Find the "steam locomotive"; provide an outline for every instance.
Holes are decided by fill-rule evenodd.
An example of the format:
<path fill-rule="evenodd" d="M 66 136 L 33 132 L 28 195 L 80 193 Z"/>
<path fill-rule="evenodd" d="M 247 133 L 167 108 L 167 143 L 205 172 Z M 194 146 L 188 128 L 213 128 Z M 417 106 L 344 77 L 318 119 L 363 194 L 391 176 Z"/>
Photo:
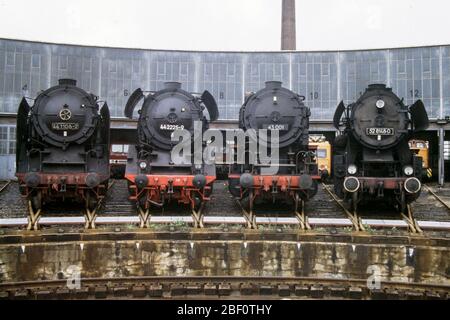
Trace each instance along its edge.
<path fill-rule="evenodd" d="M 391 89 L 382 84 L 370 84 L 357 101 L 346 107 L 342 101 L 337 107 L 333 121 L 336 128 L 340 130 L 341 118 L 343 114 L 343 128 L 340 135 L 336 137 L 334 144 L 335 154 L 333 158 L 334 176 L 334 186 L 336 194 L 350 203 L 351 208 L 355 213 L 359 204 L 372 200 L 381 199 L 395 206 L 400 212 L 405 213 L 408 204 L 418 198 L 421 190 L 422 159 L 409 149 L 408 141 L 414 132 L 425 130 L 428 126 L 428 117 L 422 101 L 418 99 L 412 106 L 407 106 Z"/>
<path fill-rule="evenodd" d="M 262 161 L 260 150 L 255 153 L 259 156 L 254 161 L 250 160 L 255 154 L 250 145 L 256 141 L 250 134 L 245 147 L 246 154 L 244 163 L 236 163 L 230 166 L 229 181 L 229 190 L 233 196 L 242 201 L 246 202 L 252 216 L 253 204 L 268 201 L 274 202 L 278 200 L 294 204 L 297 212 L 298 207 L 302 202 L 314 196 L 317 191 L 319 177 L 317 164 L 315 160 L 315 152 L 308 147 L 308 137 L 310 110 L 303 103 L 305 98 L 283 87 L 281 82 L 275 81 L 268 81 L 262 89 L 255 93 L 248 94 L 243 105 L 240 110 L 239 121 L 239 127 L 243 130 L 255 130 L 258 146 L 266 146 L 269 155 L 274 154 L 278 151 L 279 155 L 278 159 L 272 159 L 271 165 L 278 167 L 277 173 L 264 173 L 268 162 Z M 273 139 L 278 132 L 278 145 L 272 145 Z"/>
<path fill-rule="evenodd" d="M 71 79 L 60 79 L 59 84 L 39 93 L 31 108 L 24 97 L 21 102 L 17 113 L 16 172 L 20 187 L 20 192 L 29 202 L 31 210 L 35 212 L 41 209 L 43 204 L 59 200 L 73 200 L 84 203 L 89 210 L 94 210 L 100 199 L 106 194 L 109 175 L 109 110 L 106 103 L 100 108 L 96 96 L 76 86 L 76 81 Z"/>
<path fill-rule="evenodd" d="M 172 135 L 178 130 L 185 130 L 190 137 L 194 137 L 194 126 L 201 123 L 202 133 L 208 128 L 208 122 L 204 113 L 205 106 L 209 114 L 209 120 L 213 121 L 218 118 L 218 109 L 214 98 L 208 91 L 204 91 L 201 95 L 183 90 L 179 82 L 166 82 L 164 89 L 156 92 L 148 92 L 146 97 L 140 88 L 135 90 L 127 102 L 125 109 L 125 117 L 133 118 L 133 111 L 140 100 L 144 98 L 143 104 L 139 112 L 137 145 L 129 147 L 125 176 L 129 183 L 130 200 L 136 201 L 140 213 L 148 211 L 151 206 L 161 207 L 172 200 L 191 206 L 192 210 L 198 210 L 202 203 L 209 199 L 216 176 L 214 164 L 195 163 L 194 157 L 187 158 L 181 163 L 172 158 L 172 150 L 178 142 L 172 141 Z M 195 142 L 188 146 L 191 155 L 198 151 L 194 150 Z M 201 149 L 206 145 L 200 141 Z"/>

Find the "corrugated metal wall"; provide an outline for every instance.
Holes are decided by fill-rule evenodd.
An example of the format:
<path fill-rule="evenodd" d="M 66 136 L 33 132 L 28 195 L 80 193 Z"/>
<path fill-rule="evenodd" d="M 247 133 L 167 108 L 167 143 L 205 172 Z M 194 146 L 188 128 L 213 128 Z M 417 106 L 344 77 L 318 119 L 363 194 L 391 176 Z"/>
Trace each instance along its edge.
<path fill-rule="evenodd" d="M 268 80 L 280 80 L 287 87 L 305 96 L 307 105 L 311 108 L 313 120 L 331 120 L 336 106 L 341 99 L 348 103 L 355 100 L 370 82 L 386 83 L 409 104 L 421 97 L 424 102 L 431 118 L 440 118 L 450 114 L 450 47 L 444 46 L 378 50 L 335 52 L 202 52 L 163 51 L 86 47 L 48 44 L 7 40 L 0 40 L 0 112 L 16 112 L 20 100 L 23 94 L 33 97 L 41 90 L 56 84 L 58 78 L 67 77 L 77 79 L 80 86 L 107 100 L 114 117 L 123 117 L 123 109 L 130 93 L 138 87 L 149 90 L 161 89 L 163 81 L 181 81 L 185 89 L 192 91 L 208 90 L 217 98 L 221 119 L 236 119 L 246 91 L 257 91 Z"/>

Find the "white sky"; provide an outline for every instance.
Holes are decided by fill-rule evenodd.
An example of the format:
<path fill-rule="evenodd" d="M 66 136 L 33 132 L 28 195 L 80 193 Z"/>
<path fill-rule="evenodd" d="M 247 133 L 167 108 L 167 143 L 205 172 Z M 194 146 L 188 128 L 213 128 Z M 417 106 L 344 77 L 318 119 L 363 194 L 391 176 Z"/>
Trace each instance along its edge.
<path fill-rule="evenodd" d="M 71 1 L 57 0 L 0 0 L 0 38 L 10 38 L 48 42 L 134 48 L 233 51 L 275 51 L 280 49 L 281 11 L 281 0 L 93 0 L 75 0 Z M 450 44 L 450 0 L 296 0 L 297 50 L 337 50 Z"/>

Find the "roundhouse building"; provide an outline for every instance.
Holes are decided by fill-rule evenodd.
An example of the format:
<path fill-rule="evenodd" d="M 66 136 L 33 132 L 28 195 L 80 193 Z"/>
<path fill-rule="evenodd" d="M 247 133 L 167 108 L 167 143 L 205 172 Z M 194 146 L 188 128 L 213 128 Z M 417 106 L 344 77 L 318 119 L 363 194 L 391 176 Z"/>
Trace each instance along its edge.
<path fill-rule="evenodd" d="M 430 129 L 420 137 L 430 141 L 430 153 L 433 171 L 442 183 L 450 173 L 450 46 L 439 46 L 351 51 L 306 52 L 294 51 L 270 52 L 221 52 L 153 50 L 92 47 L 0 39 L 0 179 L 13 178 L 15 170 L 15 115 L 22 96 L 35 97 L 39 91 L 56 84 L 59 78 L 75 78 L 81 87 L 100 96 L 100 100 L 107 100 L 113 118 L 111 141 L 116 144 L 126 144 L 134 139 L 136 122 L 124 119 L 123 110 L 130 93 L 138 87 L 148 90 L 160 90 L 165 81 L 180 81 L 187 90 L 197 92 L 208 90 L 216 97 L 221 117 L 214 127 L 232 128 L 237 126 L 238 112 L 247 91 L 258 91 L 268 79 L 282 81 L 284 86 L 306 97 L 306 103 L 311 109 L 311 131 L 324 134 L 331 139 L 335 131 L 331 122 L 336 107 L 342 99 L 346 104 L 355 101 L 369 83 L 384 83 L 409 104 L 422 98 L 431 121 Z"/>

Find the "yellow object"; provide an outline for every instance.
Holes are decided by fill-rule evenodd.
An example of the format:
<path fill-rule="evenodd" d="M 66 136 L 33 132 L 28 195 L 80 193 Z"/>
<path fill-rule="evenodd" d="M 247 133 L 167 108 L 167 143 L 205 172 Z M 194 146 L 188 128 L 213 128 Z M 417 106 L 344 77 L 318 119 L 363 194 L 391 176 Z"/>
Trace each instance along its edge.
<path fill-rule="evenodd" d="M 414 153 L 422 158 L 422 165 L 429 179 L 432 177 L 432 169 L 430 168 L 429 153 L 429 142 L 424 140 L 414 140 L 414 139 L 409 141 L 409 147 Z"/>
<path fill-rule="evenodd" d="M 331 145 L 324 136 L 320 136 L 310 135 L 309 140 L 309 145 L 317 147 L 316 156 L 319 172 L 320 174 L 326 170 L 328 174 L 330 174 L 331 168 Z"/>

